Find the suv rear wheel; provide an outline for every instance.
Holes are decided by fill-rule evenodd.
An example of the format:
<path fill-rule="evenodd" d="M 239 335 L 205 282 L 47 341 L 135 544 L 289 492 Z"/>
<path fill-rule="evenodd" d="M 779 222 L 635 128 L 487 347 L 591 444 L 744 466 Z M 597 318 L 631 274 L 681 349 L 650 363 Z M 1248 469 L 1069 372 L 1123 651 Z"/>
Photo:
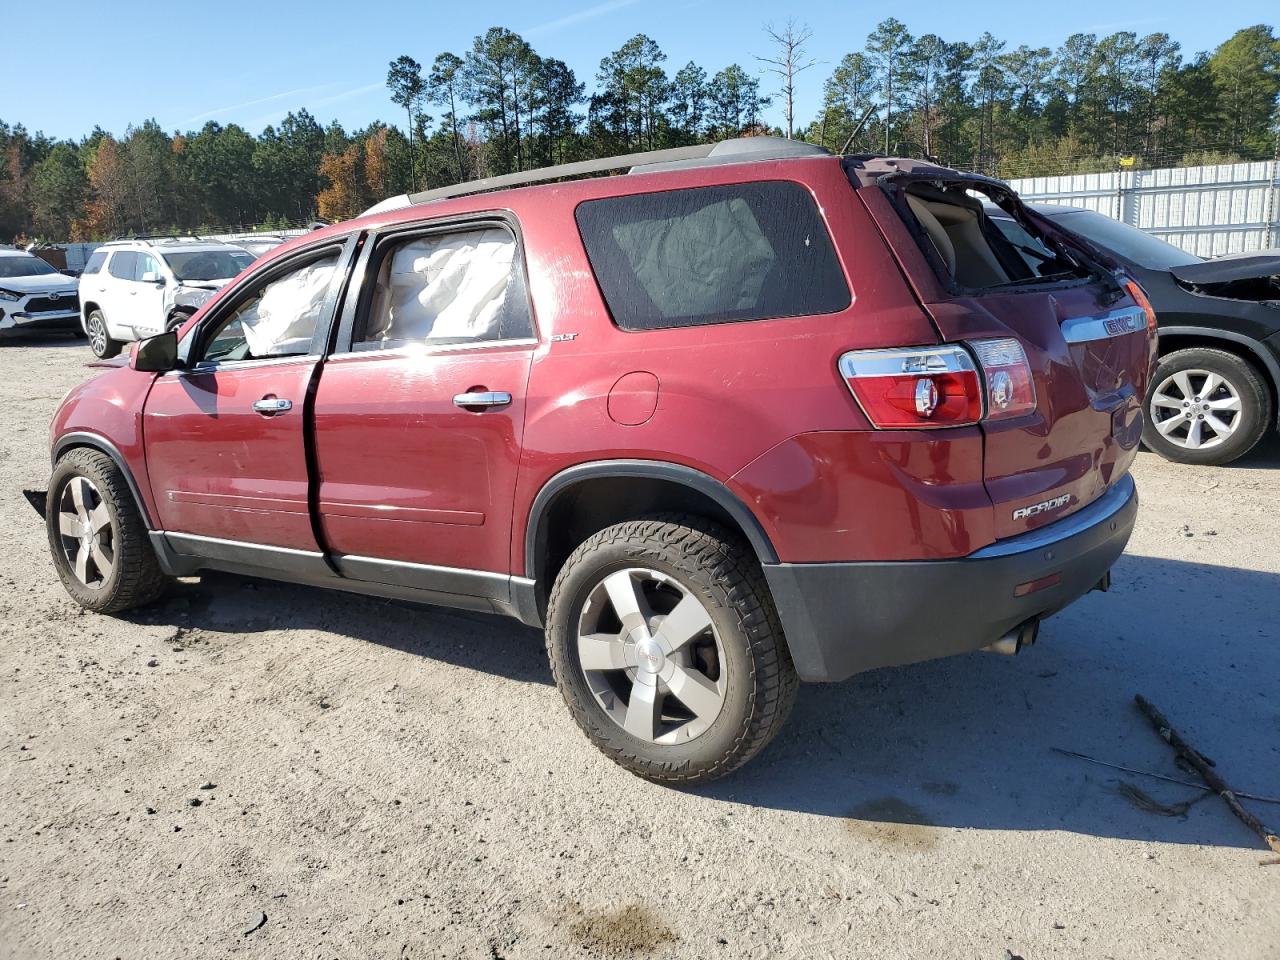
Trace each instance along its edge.
<path fill-rule="evenodd" d="M 101 359 L 109 359 L 119 354 L 122 347 L 122 343 L 111 338 L 102 311 L 94 308 L 88 315 L 86 322 L 86 329 L 91 349 L 96 356 Z"/>
<path fill-rule="evenodd" d="M 714 779 L 735 770 L 762 749 L 780 729 L 795 700 L 798 681 L 763 574 L 748 546 L 724 529 L 695 516 L 666 515 L 611 525 L 575 549 L 556 578 L 547 615 L 547 646 L 557 684 L 576 722 L 593 742 L 614 761 L 652 782 L 689 784 Z"/>
<path fill-rule="evenodd" d="M 69 594 L 82 606 L 99 613 L 113 613 L 144 605 L 158 598 L 170 582 L 159 567 L 143 521 L 122 471 L 109 456 L 96 450 L 82 448 L 71 451 L 58 462 L 51 479 L 46 508 L 48 538 L 55 567 Z"/>
<path fill-rule="evenodd" d="M 1146 446 L 1166 459 L 1181 463 L 1213 465 L 1227 464 L 1248 452 L 1264 435 L 1273 421 L 1272 400 L 1268 387 L 1254 367 L 1236 354 L 1213 348 L 1192 348 L 1175 351 L 1161 358 L 1149 389 L 1143 439 Z"/>

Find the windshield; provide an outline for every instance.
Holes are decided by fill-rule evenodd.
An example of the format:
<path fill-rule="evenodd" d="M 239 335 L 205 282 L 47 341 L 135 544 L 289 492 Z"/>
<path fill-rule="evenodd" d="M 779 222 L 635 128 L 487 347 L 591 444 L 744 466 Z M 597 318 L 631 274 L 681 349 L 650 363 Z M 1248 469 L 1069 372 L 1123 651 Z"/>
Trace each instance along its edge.
<path fill-rule="evenodd" d="M 1202 259 L 1156 237 L 1093 211 L 1077 211 L 1051 212 L 1039 209 L 1064 227 L 1081 235 L 1098 245 L 1142 267 L 1157 270 L 1166 270 L 1176 266 L 1200 263 Z"/>
<path fill-rule="evenodd" d="M 0 258 L 0 278 L 15 278 L 55 274 L 60 272 L 44 261 L 34 256 L 5 256 Z"/>
<path fill-rule="evenodd" d="M 216 250 L 208 251 L 169 253 L 164 255 L 164 259 L 179 281 L 202 281 L 225 280 L 234 277 L 253 262 L 254 258 L 248 252 Z"/>

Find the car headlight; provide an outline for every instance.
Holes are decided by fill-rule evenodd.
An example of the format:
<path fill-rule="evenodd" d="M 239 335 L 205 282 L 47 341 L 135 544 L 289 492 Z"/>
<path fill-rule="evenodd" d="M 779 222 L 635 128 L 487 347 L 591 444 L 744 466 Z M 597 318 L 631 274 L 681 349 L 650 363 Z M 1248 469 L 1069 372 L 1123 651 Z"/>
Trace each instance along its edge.
<path fill-rule="evenodd" d="M 0 300 L 13 302 L 21 299 L 25 295 L 9 290 L 0 288 Z"/>

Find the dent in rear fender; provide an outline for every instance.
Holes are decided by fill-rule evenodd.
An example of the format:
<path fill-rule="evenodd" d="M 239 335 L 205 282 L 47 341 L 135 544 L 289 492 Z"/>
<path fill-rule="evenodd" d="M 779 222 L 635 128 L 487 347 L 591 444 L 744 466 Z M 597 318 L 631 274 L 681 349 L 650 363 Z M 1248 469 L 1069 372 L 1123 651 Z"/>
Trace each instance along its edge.
<path fill-rule="evenodd" d="M 829 431 L 800 434 L 777 445 L 733 475 L 729 485 L 762 521 L 782 561 L 799 563 L 869 560 L 882 561 L 961 557 L 994 541 L 993 508 L 983 482 L 983 436 L 978 427 L 968 427 L 933 431 Z"/>

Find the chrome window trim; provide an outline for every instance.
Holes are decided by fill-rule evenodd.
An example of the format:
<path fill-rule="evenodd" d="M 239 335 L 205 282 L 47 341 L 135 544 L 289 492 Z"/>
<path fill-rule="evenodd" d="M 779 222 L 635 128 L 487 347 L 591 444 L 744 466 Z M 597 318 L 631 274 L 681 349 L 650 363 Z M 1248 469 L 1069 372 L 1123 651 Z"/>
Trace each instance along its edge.
<path fill-rule="evenodd" d="M 1134 306 L 1111 311 L 1105 314 L 1067 318 L 1061 325 L 1062 335 L 1068 344 L 1076 344 L 1102 340 L 1144 331 L 1147 325 L 1145 313 L 1141 307 Z"/>
<path fill-rule="evenodd" d="M 489 348 L 504 347 L 526 347 L 530 349 L 536 348 L 540 342 L 537 338 L 514 338 L 498 340 L 482 340 L 445 344 L 433 345 L 429 339 L 406 342 L 398 346 L 384 349 L 370 349 L 346 351 L 329 355 L 327 361 L 348 360 L 354 358 L 364 358 L 393 356 L 406 357 L 467 352 Z"/>
<path fill-rule="evenodd" d="M 296 363 L 317 363 L 321 358 L 318 354 L 304 354 L 276 357 L 258 358 L 235 361 L 223 361 L 201 362 L 192 367 L 165 372 L 162 376 L 194 376 L 273 366 L 278 366 Z"/>
<path fill-rule="evenodd" d="M 1011 555 L 1041 549 L 1070 538 L 1107 521 L 1126 507 L 1136 495 L 1136 485 L 1131 475 L 1126 473 L 1105 493 L 1093 502 L 1070 515 L 1040 528 L 999 541 L 968 555 L 966 559 L 986 559 Z"/>

